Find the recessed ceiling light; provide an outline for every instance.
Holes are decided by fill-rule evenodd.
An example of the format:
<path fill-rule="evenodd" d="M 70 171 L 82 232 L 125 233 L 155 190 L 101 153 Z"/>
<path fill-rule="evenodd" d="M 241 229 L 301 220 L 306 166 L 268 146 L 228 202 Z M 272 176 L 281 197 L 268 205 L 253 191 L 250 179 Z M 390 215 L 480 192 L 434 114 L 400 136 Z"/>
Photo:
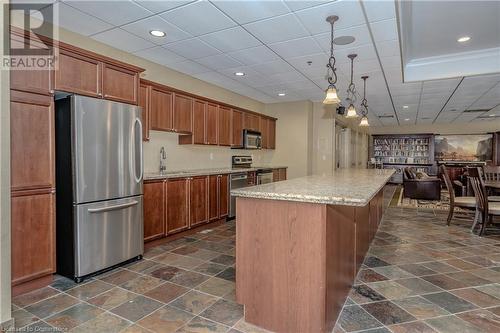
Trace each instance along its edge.
<path fill-rule="evenodd" d="M 404 109 L 408 109 L 408 105 L 404 105 L 403 108 Z"/>
<path fill-rule="evenodd" d="M 166 33 L 162 31 L 158 30 L 152 30 L 149 32 L 152 36 L 157 37 L 165 37 L 166 35 Z"/>
<path fill-rule="evenodd" d="M 281 97 L 285 96 L 287 94 L 283 92 L 276 94 Z"/>
<path fill-rule="evenodd" d="M 411 118 L 406 118 L 405 121 L 409 121 L 410 119 Z"/>
<path fill-rule="evenodd" d="M 463 37 L 459 37 L 457 40 L 457 42 L 463 43 L 468 41 L 472 38 L 468 36 L 461 36 Z"/>
<path fill-rule="evenodd" d="M 243 72 L 235 72 L 234 75 L 239 76 L 243 76 L 246 74 Z"/>
<path fill-rule="evenodd" d="M 490 114 L 489 117 L 495 117 L 497 115 L 495 114 Z"/>

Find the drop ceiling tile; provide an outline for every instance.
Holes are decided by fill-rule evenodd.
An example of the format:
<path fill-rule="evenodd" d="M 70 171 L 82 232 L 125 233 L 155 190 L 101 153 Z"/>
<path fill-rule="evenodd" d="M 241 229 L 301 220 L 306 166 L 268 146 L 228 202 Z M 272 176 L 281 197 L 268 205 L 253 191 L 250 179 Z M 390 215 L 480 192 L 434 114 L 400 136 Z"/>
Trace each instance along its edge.
<path fill-rule="evenodd" d="M 159 64 L 164 65 L 168 67 L 171 64 L 182 61 L 186 60 L 185 58 L 174 53 L 160 46 L 157 46 L 152 48 L 139 51 L 134 53 L 134 54 L 138 56 Z"/>
<path fill-rule="evenodd" d="M 402 64 L 401 59 L 399 56 L 385 56 L 380 58 L 381 62 L 384 69 L 395 68 L 401 69 Z"/>
<path fill-rule="evenodd" d="M 376 46 L 380 57 L 385 57 L 400 56 L 400 51 L 399 44 L 398 40 L 393 40 L 389 41 L 385 41 L 376 43 Z"/>
<path fill-rule="evenodd" d="M 212 71 L 210 69 L 195 62 L 190 60 L 185 60 L 187 61 L 177 62 L 170 65 L 169 66 L 169 67 L 180 72 L 190 75 L 195 75 L 208 72 Z"/>
<path fill-rule="evenodd" d="M 223 52 L 228 52 L 240 50 L 254 47 L 262 45 L 259 41 L 250 34 L 240 27 L 231 28 L 201 36 L 200 39 L 204 40 L 205 42 Z"/>
<path fill-rule="evenodd" d="M 241 66 L 241 63 L 224 54 L 219 54 L 211 56 L 197 59 L 197 62 L 207 67 L 212 69 L 217 70 L 225 68 L 229 68 L 239 66 Z"/>
<path fill-rule="evenodd" d="M 278 73 L 281 73 L 294 70 L 290 65 L 282 60 L 281 59 L 273 61 L 264 63 L 256 64 L 249 67 L 260 73 L 266 75 L 270 75 Z"/>
<path fill-rule="evenodd" d="M 193 0 L 182 1 L 176 0 L 170 0 L 166 1 L 158 0 L 151 1 L 147 0 L 133 0 L 141 6 L 155 13 L 159 13 L 164 11 L 173 9 L 189 3 L 195 1 Z"/>
<path fill-rule="evenodd" d="M 369 23 L 374 37 L 375 42 L 389 41 L 398 39 L 398 36 L 396 18 L 392 19 L 386 20 Z"/>
<path fill-rule="evenodd" d="M 299 70 L 306 69 L 313 67 L 320 67 L 325 70 L 322 71 L 326 73 L 326 65 L 328 61 L 328 55 L 323 52 L 319 52 L 319 53 L 296 57 L 291 58 L 287 59 L 290 64 Z M 308 64 L 308 61 L 311 61 L 311 64 Z"/>
<path fill-rule="evenodd" d="M 295 12 L 298 18 L 309 32 L 314 35 L 330 31 L 330 24 L 326 22 L 326 18 L 331 15 L 335 15 L 339 16 L 339 20 L 335 22 L 334 29 L 343 29 L 358 25 L 365 24 L 365 19 L 358 1 L 344 0 L 338 0 L 327 4 Z"/>
<path fill-rule="evenodd" d="M 243 24 L 284 14 L 291 12 L 284 3 L 280 1 L 233 1 L 219 0 L 214 2 L 217 7 L 240 24 Z"/>
<path fill-rule="evenodd" d="M 218 50 L 210 46 L 202 41 L 198 38 L 189 39 L 167 44 L 164 47 L 186 58 L 191 59 L 196 59 L 206 57 L 221 53 Z"/>
<path fill-rule="evenodd" d="M 396 17 L 395 4 L 395 0 L 361 0 L 365 8 L 369 22 L 373 22 L 383 20 L 394 18 Z"/>
<path fill-rule="evenodd" d="M 198 1 L 160 14 L 160 16 L 183 30 L 196 36 L 232 27 L 236 25 L 233 21 L 208 1 Z"/>
<path fill-rule="evenodd" d="M 155 44 L 136 36 L 129 33 L 119 28 L 115 28 L 92 36 L 92 38 L 101 42 L 109 45 L 116 48 L 129 52 L 134 52 L 145 49 L 155 46 Z"/>
<path fill-rule="evenodd" d="M 193 37 L 191 35 L 181 30 L 175 26 L 167 22 L 158 16 L 153 16 L 122 26 L 121 28 L 133 34 L 142 38 L 150 41 L 158 45 L 161 45 Z M 152 30 L 158 30 L 162 31 L 166 33 L 166 37 L 156 37 L 151 35 L 150 32 Z"/>
<path fill-rule="evenodd" d="M 274 75 L 270 75 L 270 77 L 274 82 L 283 83 L 287 83 L 297 81 L 302 81 L 306 78 L 303 78 L 305 77 L 295 70 L 291 70 L 285 72 L 273 74 Z"/>
<path fill-rule="evenodd" d="M 53 24 L 71 31 L 87 36 L 113 28 L 111 24 L 105 22 L 97 18 L 87 14 L 63 3 L 58 2 L 52 6 L 48 6 L 41 10 L 42 14 L 50 10 L 53 10 Z"/>
<path fill-rule="evenodd" d="M 443 95 L 448 93 L 448 96 L 457 86 L 460 82 L 460 78 L 456 78 L 452 79 L 440 80 L 429 81 L 425 81 L 423 84 L 422 94 L 434 94 L 438 93 L 443 94 Z"/>
<path fill-rule="evenodd" d="M 260 40 L 267 44 L 289 40 L 308 36 L 308 33 L 293 14 L 284 15 L 244 25 L 244 27 Z"/>
<path fill-rule="evenodd" d="M 152 12 L 140 6 L 136 3 L 128 0 L 120 1 L 72 1 L 64 2 L 71 6 L 116 26 L 121 25 L 152 15 Z"/>
<path fill-rule="evenodd" d="M 282 1 L 291 9 L 289 10 L 296 11 L 301 10 L 307 8 L 318 6 L 330 2 L 329 0 L 325 1 L 317 0 L 304 1 L 300 0 L 284 0 L 286 1 Z"/>
<path fill-rule="evenodd" d="M 253 65 L 259 63 L 267 62 L 275 60 L 280 58 L 272 51 L 264 46 L 258 46 L 256 47 L 250 48 L 238 51 L 228 53 L 231 57 L 246 65 Z"/>
<path fill-rule="evenodd" d="M 344 29 L 336 29 L 334 33 L 334 38 L 342 36 L 351 36 L 355 38 L 355 40 L 353 43 L 345 45 L 334 45 L 334 50 L 338 50 L 351 48 L 358 47 L 365 44 L 371 44 L 372 42 L 367 26 L 363 24 L 357 26 Z M 331 39 L 331 35 L 329 32 L 318 34 L 313 36 L 318 42 L 325 52 L 330 52 Z"/>
<path fill-rule="evenodd" d="M 311 37 L 305 37 L 301 38 L 272 44 L 269 45 L 270 48 L 282 57 L 286 59 L 296 57 L 315 54 L 323 51 L 318 45 L 316 41 Z"/>

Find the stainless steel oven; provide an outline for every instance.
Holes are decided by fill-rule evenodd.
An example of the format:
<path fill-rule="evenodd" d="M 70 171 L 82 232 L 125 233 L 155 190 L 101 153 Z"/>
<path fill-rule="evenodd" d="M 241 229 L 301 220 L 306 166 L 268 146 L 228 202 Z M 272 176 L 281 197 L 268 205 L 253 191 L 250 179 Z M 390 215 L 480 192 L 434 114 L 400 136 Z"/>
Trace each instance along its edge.
<path fill-rule="evenodd" d="M 261 143 L 262 139 L 261 137 L 261 133 L 257 131 L 253 131 L 245 129 L 244 131 L 243 129 L 243 140 L 244 148 L 247 149 L 261 149 Z"/>

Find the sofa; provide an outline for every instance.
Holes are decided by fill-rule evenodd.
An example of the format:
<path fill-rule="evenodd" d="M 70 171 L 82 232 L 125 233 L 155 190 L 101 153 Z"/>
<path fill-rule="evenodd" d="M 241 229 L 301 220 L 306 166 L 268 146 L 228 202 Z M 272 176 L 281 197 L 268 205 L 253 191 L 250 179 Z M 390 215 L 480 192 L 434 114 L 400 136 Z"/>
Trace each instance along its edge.
<path fill-rule="evenodd" d="M 411 199 L 430 200 L 441 200 L 441 180 L 436 177 L 430 177 L 423 173 L 418 173 L 414 171 L 411 168 L 407 167 L 403 169 L 403 196 Z"/>

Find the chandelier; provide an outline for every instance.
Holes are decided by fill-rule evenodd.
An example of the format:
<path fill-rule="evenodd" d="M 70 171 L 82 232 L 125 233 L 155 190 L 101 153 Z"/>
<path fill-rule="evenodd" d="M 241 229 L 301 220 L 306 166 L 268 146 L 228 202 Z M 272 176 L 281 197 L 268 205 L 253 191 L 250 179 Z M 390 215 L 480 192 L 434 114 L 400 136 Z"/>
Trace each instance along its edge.
<path fill-rule="evenodd" d="M 367 116 L 368 112 L 368 106 L 366 96 L 366 81 L 368 77 L 369 76 L 362 76 L 364 88 L 363 95 L 363 99 L 361 103 L 361 116 L 362 114 L 361 120 L 359 126 L 362 127 L 368 127 L 369 125 Z"/>
<path fill-rule="evenodd" d="M 327 78 L 329 85 L 326 91 L 326 96 L 322 104 L 339 104 L 340 100 L 337 94 L 336 84 L 337 82 L 337 77 L 336 70 L 335 66 L 336 60 L 333 54 L 334 40 L 334 23 L 339 19 L 337 15 L 327 16 L 326 21 L 330 23 L 331 27 L 331 41 L 330 56 L 327 66 L 326 64 L 327 70 Z"/>
<path fill-rule="evenodd" d="M 355 85 L 353 82 L 353 64 L 354 60 L 357 56 L 357 54 L 349 54 L 348 57 L 351 61 L 351 76 L 350 83 L 347 90 L 347 100 L 349 101 L 349 105 L 347 109 L 346 118 L 357 118 L 358 116 L 354 104 L 356 101 L 356 92 Z"/>

